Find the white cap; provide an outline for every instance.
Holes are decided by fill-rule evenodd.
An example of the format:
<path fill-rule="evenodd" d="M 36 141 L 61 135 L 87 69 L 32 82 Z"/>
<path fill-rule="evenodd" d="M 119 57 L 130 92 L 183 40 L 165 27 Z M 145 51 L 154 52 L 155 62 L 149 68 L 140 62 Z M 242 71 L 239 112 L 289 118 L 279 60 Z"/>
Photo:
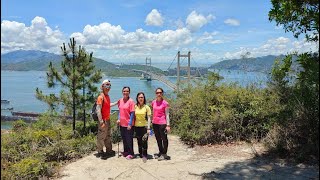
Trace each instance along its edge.
<path fill-rule="evenodd" d="M 102 85 L 108 83 L 110 83 L 110 80 L 106 79 L 102 82 Z"/>

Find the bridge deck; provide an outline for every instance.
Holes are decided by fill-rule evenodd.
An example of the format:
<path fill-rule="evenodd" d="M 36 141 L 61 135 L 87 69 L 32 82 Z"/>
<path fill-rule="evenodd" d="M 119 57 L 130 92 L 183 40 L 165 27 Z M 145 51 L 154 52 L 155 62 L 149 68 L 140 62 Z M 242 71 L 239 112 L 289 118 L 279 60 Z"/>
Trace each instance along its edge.
<path fill-rule="evenodd" d="M 165 76 L 159 75 L 154 73 L 148 72 L 142 70 L 132 69 L 132 71 L 134 71 L 144 73 L 149 75 L 153 78 L 151 79 L 155 79 L 159 81 L 160 81 L 165 84 L 170 88 L 173 90 L 176 90 L 177 89 L 177 85 L 168 80 Z"/>

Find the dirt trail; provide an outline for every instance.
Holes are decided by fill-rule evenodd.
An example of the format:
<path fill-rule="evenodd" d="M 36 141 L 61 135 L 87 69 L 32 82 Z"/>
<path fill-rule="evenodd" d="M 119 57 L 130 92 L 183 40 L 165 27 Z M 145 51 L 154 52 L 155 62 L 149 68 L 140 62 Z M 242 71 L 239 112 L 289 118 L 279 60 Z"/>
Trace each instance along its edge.
<path fill-rule="evenodd" d="M 68 180 L 95 179 L 93 180 L 129 179 L 145 179 L 149 180 L 164 179 L 170 179 L 174 180 L 179 179 L 187 180 L 192 179 L 319 179 L 319 168 L 315 166 L 308 166 L 303 164 L 295 165 L 291 165 L 280 160 L 273 160 L 271 162 L 265 158 L 258 158 L 254 156 L 254 152 L 260 153 L 264 152 L 262 146 L 258 145 L 250 146 L 249 144 L 225 145 L 220 145 L 209 147 L 201 147 L 189 148 L 181 142 L 177 136 L 169 135 L 169 146 L 168 155 L 171 156 L 171 160 L 159 161 L 156 159 L 149 159 L 145 164 L 139 157 L 132 160 L 128 160 L 123 157 L 114 156 L 104 160 L 96 157 L 94 153 L 75 162 L 70 163 L 61 169 L 60 175 L 59 179 Z M 158 151 L 154 135 L 149 140 L 148 154 L 152 155 Z M 138 153 L 136 139 L 134 140 L 135 153 Z M 117 144 L 113 144 L 113 150 L 117 151 Z M 122 143 L 120 143 L 120 152 L 122 149 Z"/>

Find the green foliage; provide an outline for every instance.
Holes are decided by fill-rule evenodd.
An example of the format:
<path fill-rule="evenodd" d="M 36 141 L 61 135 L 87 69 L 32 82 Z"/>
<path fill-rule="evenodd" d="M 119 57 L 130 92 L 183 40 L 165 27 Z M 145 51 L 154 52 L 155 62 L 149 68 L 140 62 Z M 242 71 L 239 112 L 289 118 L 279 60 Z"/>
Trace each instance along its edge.
<path fill-rule="evenodd" d="M 32 126 L 34 129 L 43 130 L 52 128 L 54 124 L 53 124 L 55 120 L 55 118 L 56 118 L 58 117 L 52 114 L 51 116 L 48 112 L 48 114 L 42 114 L 36 122 L 32 123 Z"/>
<path fill-rule="evenodd" d="M 273 131 L 272 129 L 265 141 L 269 148 L 277 152 L 282 152 L 287 155 L 289 154 L 302 160 L 303 160 L 302 156 L 306 159 L 311 155 L 318 158 L 319 148 L 319 129 L 318 131 L 319 123 L 319 65 L 318 54 L 305 53 L 298 55 L 298 63 L 301 65 L 297 72 L 291 66 L 291 60 L 292 56 L 290 54 L 286 57 L 284 62 L 275 65 L 272 74 L 272 81 L 270 85 L 271 91 L 279 97 L 279 104 L 281 105 L 281 109 L 276 116 L 277 121 Z"/>
<path fill-rule="evenodd" d="M 62 86 L 62 89 L 59 96 L 53 94 L 45 95 L 38 87 L 36 90 L 36 97 L 40 100 L 46 102 L 49 106 L 51 111 L 59 110 L 59 108 L 63 107 L 63 115 L 72 115 L 73 119 L 73 130 L 75 130 L 76 115 L 80 116 L 78 110 L 85 110 L 89 111 L 91 103 L 86 102 L 93 102 L 99 89 L 93 84 L 99 82 L 102 77 L 101 70 L 96 71 L 93 61 L 92 53 L 88 54 L 84 48 L 80 46 L 77 49 L 76 42 L 73 37 L 68 45 L 69 49 L 67 49 L 64 43 L 61 48 L 64 59 L 61 63 L 62 72 L 59 72 L 53 65 L 51 61 L 48 68 L 47 77 L 47 84 L 49 88 L 53 88 L 58 84 Z M 81 96 L 80 90 L 86 91 L 87 95 L 83 93 Z"/>
<path fill-rule="evenodd" d="M 11 170 L 12 172 L 12 177 L 10 178 L 17 179 L 37 179 L 42 176 L 48 171 L 48 164 L 43 164 L 41 160 L 40 159 L 30 158 L 26 158 L 13 165 Z"/>
<path fill-rule="evenodd" d="M 94 134 L 96 135 L 98 131 L 98 126 L 96 121 L 90 120 L 86 123 L 86 126 L 84 130 L 83 126 L 83 122 L 79 122 L 81 121 L 76 122 L 76 130 L 81 136 L 90 134 Z"/>
<path fill-rule="evenodd" d="M 28 127 L 27 123 L 22 120 L 17 120 L 19 121 L 15 121 L 13 124 L 13 129 L 11 130 L 18 132 L 16 131 L 21 131 L 25 129 L 26 129 L 27 125 Z"/>
<path fill-rule="evenodd" d="M 277 104 L 277 97 L 272 94 L 266 89 L 258 89 L 253 86 L 249 86 L 245 88 L 235 85 L 229 85 L 223 84 L 219 86 L 216 85 L 220 78 L 219 74 L 214 73 L 209 74 L 207 82 L 196 85 L 197 88 L 190 87 L 185 89 L 178 96 L 176 100 L 171 102 L 172 129 L 180 136 L 182 140 L 191 145 L 196 144 L 206 144 L 228 142 L 236 140 L 243 140 L 260 139 L 265 136 L 274 121 L 274 115 L 280 108 Z"/>
<path fill-rule="evenodd" d="M 96 136 L 92 134 L 85 136 L 81 138 L 72 139 L 69 144 L 71 146 L 73 151 L 76 152 L 79 157 L 82 157 L 84 153 L 85 154 L 93 151 L 96 149 Z"/>
<path fill-rule="evenodd" d="M 62 117 L 48 114 L 45 114 L 40 117 L 39 121 L 33 123 L 29 126 L 23 126 L 25 129 L 1 135 L 1 179 L 38 179 L 42 177 L 48 177 L 53 176 L 61 162 L 79 158 L 95 150 L 96 146 L 96 136 L 92 132 L 87 135 L 79 136 L 75 137 L 71 128 L 70 122 L 66 122 L 66 126 L 59 123 Z M 17 122 L 17 124 L 24 124 L 21 122 Z"/>
<path fill-rule="evenodd" d="M 288 55 L 282 63 L 277 62 L 273 68 L 272 73 L 272 81 L 270 84 L 271 91 L 279 97 L 279 103 L 281 107 L 280 111 L 275 114 L 276 122 L 271 130 L 268 134 L 265 140 L 267 146 L 272 150 L 296 157 L 299 161 L 308 160 L 312 157 L 316 157 L 318 164 L 319 162 L 319 74 L 319 51 L 315 52 L 308 52 L 300 54 L 294 54 L 297 56 L 298 68 L 293 68 L 291 64 L 292 60 L 292 55 Z M 269 13 L 269 19 L 274 20 L 279 24 L 284 25 L 285 30 L 293 32 L 296 38 L 301 34 L 305 34 L 308 41 L 318 42 L 319 38 L 319 2 L 314 0 L 306 1 L 294 1 L 272 0 L 272 8 Z"/>
<path fill-rule="evenodd" d="M 300 34 L 305 34 L 308 40 L 317 42 L 319 39 L 319 2 L 316 0 L 301 1 L 297 1 L 291 0 L 292 1 L 284 0 L 271 0 L 272 6 L 273 6 L 269 12 L 269 20 L 272 21 L 272 20 L 276 21 L 277 25 L 283 25 L 286 32 L 293 32 L 294 37 L 298 38 Z"/>

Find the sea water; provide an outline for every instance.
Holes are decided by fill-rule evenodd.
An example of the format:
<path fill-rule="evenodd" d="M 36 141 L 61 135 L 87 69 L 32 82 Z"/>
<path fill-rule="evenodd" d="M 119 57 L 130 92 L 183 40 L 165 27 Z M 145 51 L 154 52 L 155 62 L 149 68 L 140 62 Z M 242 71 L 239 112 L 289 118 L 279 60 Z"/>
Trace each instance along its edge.
<path fill-rule="evenodd" d="M 1 115 L 10 115 L 10 111 L 4 109 L 13 107 L 13 111 L 34 112 L 40 113 L 45 111 L 49 108 L 46 104 L 35 97 L 37 86 L 45 94 L 53 93 L 58 94 L 62 87 L 48 88 L 47 85 L 46 71 L 1 71 L 1 100 L 9 100 L 9 103 L 1 103 Z M 130 97 L 135 100 L 137 92 L 144 92 L 148 100 L 155 98 L 154 90 L 158 87 L 164 88 L 165 95 L 169 96 L 173 94 L 173 91 L 160 81 L 154 80 L 150 81 L 140 80 L 140 77 L 124 77 L 118 78 L 105 76 L 101 79 L 108 79 L 111 81 L 112 87 L 109 93 L 111 101 L 114 102 L 122 97 L 122 88 L 125 86 L 129 86 L 131 90 Z M 245 86 L 251 83 L 257 83 L 259 82 L 264 86 L 267 80 L 267 75 L 262 73 L 237 71 L 218 71 L 224 78 L 221 82 L 237 82 L 241 85 Z M 176 83 L 176 77 L 168 77 L 168 79 L 174 83 Z M 1 121 L 1 128 L 3 128 L 3 124 Z M 98 87 L 99 83 L 95 85 Z M 114 109 L 117 107 L 111 107 Z"/>

